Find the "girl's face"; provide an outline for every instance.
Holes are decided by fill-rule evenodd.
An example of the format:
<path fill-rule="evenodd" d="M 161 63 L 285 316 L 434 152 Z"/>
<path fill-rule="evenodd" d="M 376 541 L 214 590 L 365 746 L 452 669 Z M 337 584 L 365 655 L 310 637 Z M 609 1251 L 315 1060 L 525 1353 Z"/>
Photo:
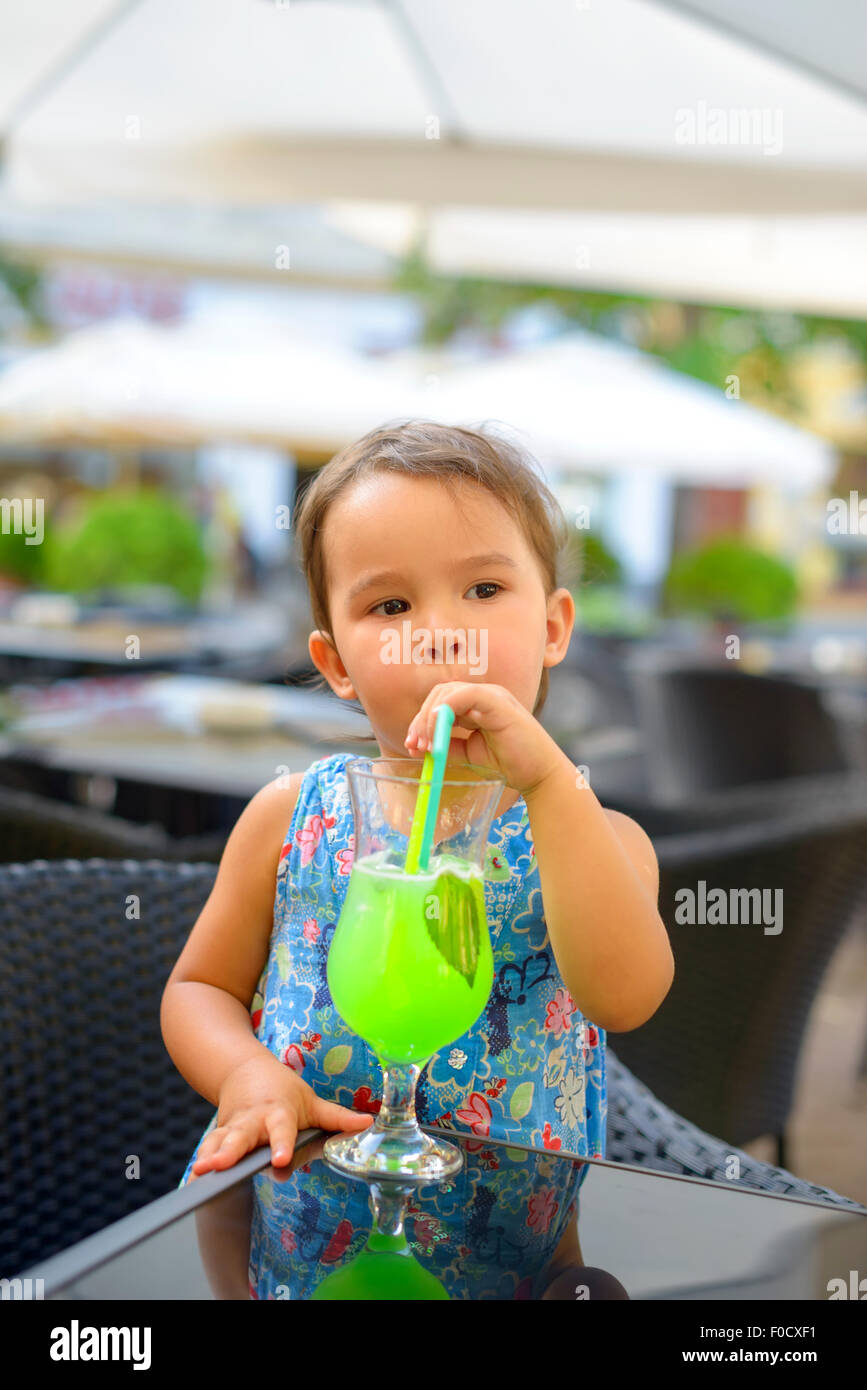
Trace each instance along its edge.
<path fill-rule="evenodd" d="M 323 539 L 335 651 L 318 630 L 311 634 L 308 645 L 312 661 L 340 697 L 361 701 L 384 756 L 409 757 L 404 741 L 409 725 L 430 690 L 443 681 L 475 681 L 503 685 L 532 713 L 543 667 L 559 664 L 566 653 L 574 621 L 574 604 L 567 588 L 557 589 L 547 601 L 538 561 L 519 527 L 489 490 L 463 483 L 379 472 L 355 484 L 337 499 L 328 513 Z"/>

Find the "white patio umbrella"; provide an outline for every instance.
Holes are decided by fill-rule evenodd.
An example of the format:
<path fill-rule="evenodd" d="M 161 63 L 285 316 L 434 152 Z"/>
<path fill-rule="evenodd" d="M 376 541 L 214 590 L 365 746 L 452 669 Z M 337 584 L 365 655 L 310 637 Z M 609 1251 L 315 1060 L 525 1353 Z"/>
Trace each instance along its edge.
<path fill-rule="evenodd" d="M 0 131 L 4 136 L 6 185 L 12 196 L 45 201 L 195 201 L 245 203 L 372 201 L 428 210 L 434 261 L 471 268 L 490 263 L 503 227 L 465 219 L 519 212 L 562 219 L 534 234 L 545 251 L 501 254 L 495 270 L 514 277 L 549 271 L 557 281 L 846 313 L 862 312 L 867 296 L 858 239 L 867 227 L 867 116 L 864 63 L 867 10 L 859 0 L 768 0 L 759 8 L 740 0 L 670 0 L 473 0 L 407 0 L 390 5 L 336 0 L 145 0 L 113 6 L 102 0 L 42 0 L 34 12 L 6 1 L 0 46 Z M 607 225 L 562 222 L 572 215 L 649 219 L 618 243 Z M 810 219 L 800 280 L 793 266 L 805 248 L 795 219 Z M 457 229 L 435 225 L 442 215 L 465 218 Z M 690 217 L 707 219 L 704 226 L 672 224 Z"/>
<path fill-rule="evenodd" d="M 789 0 L 763 0 L 759 6 L 752 0 L 660 0 L 669 8 L 713 25 L 723 34 L 747 40 L 759 50 L 787 60 L 798 68 L 861 99 L 867 98 L 867 67 L 863 61 L 867 45 L 867 12 L 861 0 L 835 0 L 820 12 L 816 5 Z"/>
<path fill-rule="evenodd" d="M 835 451 L 828 442 L 705 383 L 689 378 L 649 355 L 577 329 L 536 347 L 469 365 L 439 368 L 435 358 L 420 354 L 418 372 L 426 386 L 431 416 L 454 423 L 501 421 L 557 470 L 604 474 L 622 472 L 647 473 L 685 484 L 739 488 L 766 482 L 803 490 L 816 486 L 828 479 L 835 465 Z M 408 371 L 412 354 L 400 355 Z"/>
<path fill-rule="evenodd" d="M 89 0 L 41 0 L 37 14 L 7 0 L 2 17 L 0 114 L 10 186 L 35 197 L 80 199 L 108 192 L 140 199 L 310 200 L 372 198 L 443 205 L 663 212 L 833 212 L 867 210 L 867 108 L 852 92 L 852 67 L 865 27 L 863 8 L 849 3 L 818 7 L 806 0 L 774 5 L 773 33 L 791 30 L 794 11 L 803 50 L 810 41 L 823 78 L 803 72 L 794 42 L 759 52 L 748 28 L 726 36 L 690 12 L 645 0 L 536 0 L 532 7 L 521 0 L 409 0 L 387 5 L 346 0 L 144 0 L 118 5 Z"/>
<path fill-rule="evenodd" d="M 149 325 L 130 317 L 74 332 L 57 345 L 31 354 L 0 373 L 0 438 L 38 442 L 171 445 L 233 440 L 332 451 L 393 415 L 396 404 L 410 413 L 424 400 L 383 364 L 285 332 L 257 315 L 245 320 L 233 304 L 230 314 L 211 313 L 172 328 Z"/>
<path fill-rule="evenodd" d="M 452 355 L 412 351 L 372 360 L 296 338 L 255 315 L 245 320 L 232 312 L 214 312 L 181 328 L 160 328 L 125 319 L 70 335 L 63 343 L 17 362 L 0 374 L 0 438 L 34 441 L 171 444 L 237 439 L 333 452 L 382 423 L 403 418 L 426 418 L 473 426 L 489 419 L 519 433 L 542 461 L 559 469 L 603 474 L 637 470 L 696 485 L 745 486 L 761 480 L 806 485 L 823 481 L 833 466 L 834 450 L 825 442 L 676 372 L 646 355 L 578 330 L 528 351 L 462 367 Z"/>

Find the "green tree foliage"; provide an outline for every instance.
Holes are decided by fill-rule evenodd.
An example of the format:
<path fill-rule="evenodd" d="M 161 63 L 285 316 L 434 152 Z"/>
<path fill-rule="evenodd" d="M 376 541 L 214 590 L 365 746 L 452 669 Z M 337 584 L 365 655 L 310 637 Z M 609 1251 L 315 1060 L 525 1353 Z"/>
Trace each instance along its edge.
<path fill-rule="evenodd" d="M 24 313 L 32 328 L 42 333 L 49 326 L 42 302 L 42 291 L 43 277 L 40 268 L 16 258 L 11 258 L 0 249 L 0 285 Z"/>
<path fill-rule="evenodd" d="M 619 560 L 595 533 L 572 528 L 570 535 L 567 564 L 570 574 L 577 576 L 577 585 L 582 589 L 592 585 L 616 585 L 621 582 L 622 568 Z"/>
<path fill-rule="evenodd" d="M 604 293 L 557 285 L 498 281 L 492 278 L 442 275 L 431 270 L 418 243 L 401 265 L 393 282 L 394 289 L 414 294 L 423 312 L 422 338 L 427 345 L 444 344 L 459 330 L 474 329 L 496 341 L 511 314 L 526 305 L 544 303 L 558 309 L 566 329 L 572 324 L 630 344 L 661 359 L 672 368 L 724 391 L 733 375 L 738 378 L 740 398 L 793 417 L 806 407 L 788 369 L 793 351 L 826 340 L 844 341 L 867 368 L 867 322 L 732 306 L 677 304 L 647 295 Z M 681 320 L 678 328 L 671 328 L 670 310 Z"/>

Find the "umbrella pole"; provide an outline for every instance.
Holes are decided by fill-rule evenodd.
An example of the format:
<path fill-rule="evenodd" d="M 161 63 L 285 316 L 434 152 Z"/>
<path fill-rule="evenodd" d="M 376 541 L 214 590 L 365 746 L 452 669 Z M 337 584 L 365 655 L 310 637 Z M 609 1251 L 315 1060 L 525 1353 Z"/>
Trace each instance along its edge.
<path fill-rule="evenodd" d="M 116 485 L 122 488 L 137 489 L 140 481 L 140 455 L 138 449 L 133 447 L 116 447 L 114 453 L 116 468 Z"/>

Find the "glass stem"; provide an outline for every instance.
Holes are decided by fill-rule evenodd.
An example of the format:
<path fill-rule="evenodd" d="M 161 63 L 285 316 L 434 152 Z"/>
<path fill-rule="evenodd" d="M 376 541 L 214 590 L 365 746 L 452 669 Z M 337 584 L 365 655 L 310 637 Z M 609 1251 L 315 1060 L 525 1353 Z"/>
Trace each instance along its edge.
<path fill-rule="evenodd" d="M 376 1123 L 378 1129 L 417 1131 L 418 1126 L 415 1111 L 415 1089 L 423 1068 L 415 1064 L 383 1063 L 383 1097 Z"/>
<path fill-rule="evenodd" d="M 367 1250 L 405 1250 L 407 1246 L 404 1223 L 408 1200 L 413 1193 L 413 1186 L 392 1181 L 386 1182 L 371 1181 L 369 1203 L 373 1213 L 374 1220 L 367 1244 Z"/>

